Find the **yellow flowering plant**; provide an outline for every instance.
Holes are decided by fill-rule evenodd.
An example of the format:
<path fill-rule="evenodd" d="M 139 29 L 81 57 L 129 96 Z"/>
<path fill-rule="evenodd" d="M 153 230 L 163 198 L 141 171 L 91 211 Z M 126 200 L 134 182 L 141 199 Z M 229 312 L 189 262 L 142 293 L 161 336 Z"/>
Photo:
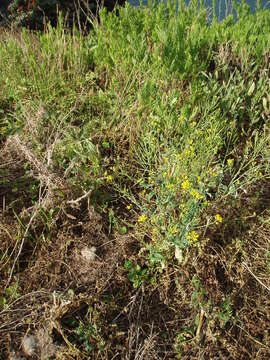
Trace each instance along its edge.
<path fill-rule="evenodd" d="M 217 213 L 215 216 L 215 222 L 218 223 L 222 223 L 223 221 L 223 219 L 221 215 Z"/>
<path fill-rule="evenodd" d="M 139 216 L 138 219 L 138 223 L 141 224 L 146 222 L 147 220 L 147 216 L 144 214 L 143 214 Z"/>

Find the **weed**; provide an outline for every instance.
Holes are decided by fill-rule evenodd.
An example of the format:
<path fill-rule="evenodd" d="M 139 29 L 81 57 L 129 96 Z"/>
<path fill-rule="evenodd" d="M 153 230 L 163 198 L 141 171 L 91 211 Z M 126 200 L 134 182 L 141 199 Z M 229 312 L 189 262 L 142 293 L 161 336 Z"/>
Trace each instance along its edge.
<path fill-rule="evenodd" d="M 79 339 L 79 340 L 82 344 L 84 349 L 83 350 L 88 354 L 90 354 L 93 353 L 97 348 L 99 353 L 102 353 L 104 349 L 104 345 L 105 345 L 104 341 L 100 336 L 96 325 L 91 323 L 91 318 L 90 321 L 87 323 L 80 322 L 80 323 L 76 329 L 76 333 Z"/>
<path fill-rule="evenodd" d="M 20 306 L 26 318 L 30 317 L 27 306 L 16 299 L 16 291 L 29 302 L 28 294 L 43 286 L 47 294 L 54 291 L 67 292 L 69 287 L 74 288 L 74 298 L 43 306 L 54 310 L 44 315 L 45 319 L 55 316 L 53 323 L 62 342 L 71 350 L 72 356 L 113 358 L 129 345 L 129 358 L 142 358 L 144 350 L 149 358 L 173 357 L 179 349 L 183 357 L 196 358 L 201 357 L 193 341 L 197 330 L 205 331 L 198 323 L 198 313 L 205 309 L 207 316 L 204 350 L 208 357 L 232 357 L 248 348 L 250 358 L 256 358 L 260 351 L 267 352 L 267 332 L 263 330 L 268 307 L 265 293 L 270 286 L 265 275 L 269 269 L 269 124 L 269 10 L 259 9 L 252 15 L 245 5 L 236 6 L 237 20 L 230 16 L 220 23 L 215 19 L 209 24 L 205 7 L 198 8 L 195 2 L 187 7 L 168 2 L 135 9 L 130 5 L 117 9 L 117 15 L 101 10 L 99 21 L 93 22 L 93 29 L 87 36 L 75 28 L 68 32 L 61 16 L 57 28 L 47 25 L 44 31 L 34 33 L 27 30 L 1 32 L 0 53 L 0 198 L 1 204 L 0 251 L 4 269 L 13 269 L 9 274 L 1 273 L 1 285 L 19 283 L 21 288 L 1 295 L 4 308 Z M 71 339 L 57 325 L 66 312 L 79 307 L 82 302 L 93 305 L 109 292 L 112 302 L 99 305 L 107 321 L 97 321 L 99 313 L 91 310 L 77 325 L 76 336 Z M 18 320 L 6 310 L 0 314 L 5 320 L 3 328 L 17 335 Z M 81 249 L 95 246 L 98 256 L 87 262 L 81 258 Z M 32 312 L 33 322 L 44 313 L 43 308 Z M 250 338 L 238 329 L 245 322 Z M 141 325 L 144 315 L 150 323 Z M 224 338 L 221 346 L 216 339 L 220 336 Z M 228 297 L 233 287 L 239 290 Z M 160 335 L 166 331 L 166 342 Z M 260 307 L 252 301 L 259 299 Z M 78 343 L 81 353 L 77 354 Z"/>
<path fill-rule="evenodd" d="M 19 287 L 17 283 L 15 284 L 10 286 L 6 288 L 4 293 L 0 298 L 0 307 L 6 309 L 4 308 L 8 308 L 8 304 L 9 302 L 17 300 L 20 296 L 19 291 L 18 293 Z"/>
<path fill-rule="evenodd" d="M 227 323 L 231 320 L 233 314 L 231 301 L 230 300 L 229 298 L 226 298 L 222 303 L 220 307 L 221 309 L 221 310 L 217 315 L 218 318 L 221 323 L 221 327 L 225 327 Z"/>
<path fill-rule="evenodd" d="M 140 286 L 146 281 L 147 281 L 149 277 L 148 270 L 143 268 L 138 264 L 132 264 L 134 263 L 130 260 L 125 262 L 124 267 L 128 272 L 128 278 L 133 285 L 134 288 L 138 288 Z"/>

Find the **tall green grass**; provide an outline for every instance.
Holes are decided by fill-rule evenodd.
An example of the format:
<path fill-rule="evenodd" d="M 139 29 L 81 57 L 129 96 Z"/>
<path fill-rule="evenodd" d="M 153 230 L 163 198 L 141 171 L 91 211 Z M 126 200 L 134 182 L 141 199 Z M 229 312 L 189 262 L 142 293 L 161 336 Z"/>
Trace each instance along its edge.
<path fill-rule="evenodd" d="M 240 196 L 241 191 L 246 191 L 251 184 L 268 175 L 266 156 L 268 145 L 266 130 L 267 111 L 263 104 L 268 103 L 269 83 L 269 38 L 266 34 L 270 28 L 268 11 L 259 11 L 252 15 L 240 7 L 237 22 L 231 16 L 220 23 L 215 21 L 209 26 L 204 8 L 197 13 L 192 6 L 177 14 L 174 7 L 161 4 L 156 7 L 137 10 L 129 6 L 120 10 L 119 17 L 103 12 L 101 16 L 101 24 L 94 29 L 97 43 L 94 53 L 94 61 L 97 65 L 97 71 L 106 73 L 107 85 L 106 92 L 111 98 L 111 116 L 110 129 L 111 135 L 119 129 L 129 133 L 128 142 L 130 164 L 135 163 L 136 171 L 135 181 L 139 182 L 143 194 L 136 204 L 147 217 L 149 228 L 140 227 L 154 240 L 156 252 L 151 248 L 153 261 L 167 258 L 168 250 L 173 244 L 183 249 L 197 241 L 207 225 L 216 223 L 215 216 L 205 216 L 211 204 L 227 196 Z M 163 249 L 167 255 L 161 257 Z"/>
<path fill-rule="evenodd" d="M 44 33 L 18 32 L 2 32 L 0 47 L 0 121 L 2 142 L 17 132 L 32 148 L 38 158 L 44 161 L 46 152 L 51 148 L 52 170 L 63 176 L 76 192 L 94 191 L 91 200 L 100 211 L 120 217 L 114 224 L 122 223 L 137 229 L 137 234 L 152 239 L 146 246 L 152 263 L 163 264 L 176 253 L 179 261 L 181 252 L 199 243 L 206 229 L 222 221 L 224 201 L 230 197 L 241 198 L 252 185 L 269 175 L 269 140 L 268 133 L 270 84 L 269 80 L 270 22 L 269 11 L 259 10 L 252 15 L 243 7 L 238 9 L 238 21 L 231 16 L 220 22 L 214 21 L 209 25 L 204 7 L 197 11 L 192 5 L 177 12 L 174 4 L 162 4 L 136 9 L 128 4 L 114 13 L 100 12 L 100 21 L 93 24 L 93 29 L 88 36 L 83 36 L 75 29 L 67 32 L 61 19 L 57 28 L 48 27 Z"/>

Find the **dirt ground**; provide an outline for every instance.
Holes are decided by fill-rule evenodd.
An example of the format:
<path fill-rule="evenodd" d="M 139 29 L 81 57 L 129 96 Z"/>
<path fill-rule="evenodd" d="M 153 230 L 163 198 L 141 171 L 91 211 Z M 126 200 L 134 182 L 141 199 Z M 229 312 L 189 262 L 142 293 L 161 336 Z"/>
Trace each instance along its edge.
<path fill-rule="evenodd" d="M 267 223 L 259 223 L 258 216 L 267 213 L 270 198 L 267 184 L 263 184 L 263 193 L 254 201 L 255 188 L 245 199 L 245 203 L 236 205 L 232 202 L 223 215 L 227 220 L 213 232 L 206 234 L 199 247 L 191 249 L 180 267 L 173 259 L 162 272 L 151 270 L 146 257 L 138 255 L 142 245 L 133 231 L 123 235 L 109 233 L 106 219 L 91 206 L 91 199 L 84 199 L 76 203 L 68 202 L 72 193 L 68 188 L 65 194 L 66 199 L 53 198 L 56 213 L 50 220 L 48 212 L 34 208 L 42 188 L 35 175 L 35 169 L 27 172 L 24 157 L 2 144 L 0 167 L 0 240 L 1 262 L 0 289 L 0 349 L 1 359 L 71 359 L 269 359 L 270 349 L 270 322 L 269 271 L 262 260 L 269 252 L 270 229 Z M 127 260 L 139 261 L 141 267 L 148 269 L 152 276 L 135 290 L 129 280 L 124 265 Z M 244 211 L 250 216 L 255 208 L 257 215 L 249 218 L 246 226 L 237 223 L 237 215 Z M 31 335 L 34 342 L 32 353 L 24 344 Z"/>

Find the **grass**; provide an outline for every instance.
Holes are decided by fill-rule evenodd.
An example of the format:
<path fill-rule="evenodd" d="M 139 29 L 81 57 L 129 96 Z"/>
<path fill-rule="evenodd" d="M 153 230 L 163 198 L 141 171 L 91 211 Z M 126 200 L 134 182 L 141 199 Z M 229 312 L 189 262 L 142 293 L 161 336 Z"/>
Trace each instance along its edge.
<path fill-rule="evenodd" d="M 39 357 L 51 354 L 52 358 L 141 359 L 192 358 L 216 356 L 241 359 L 268 358 L 270 349 L 267 327 L 269 308 L 269 150 L 270 83 L 269 79 L 270 29 L 269 11 L 259 9 L 252 15 L 244 4 L 237 8 L 237 22 L 231 15 L 221 22 L 208 23 L 206 9 L 181 6 L 178 14 L 173 3 L 137 8 L 127 5 L 117 10 L 118 14 L 101 11 L 99 22 L 94 22 L 92 31 L 86 36 L 75 29 L 67 31 L 61 18 L 56 29 L 48 25 L 43 33 L 12 29 L 1 31 L 0 56 L 0 195 L 3 206 L 0 211 L 1 311 L 2 354 L 19 350 L 22 334 L 46 331 L 48 343 L 38 346 Z M 83 247 L 91 249 L 94 260 L 83 259 Z"/>

